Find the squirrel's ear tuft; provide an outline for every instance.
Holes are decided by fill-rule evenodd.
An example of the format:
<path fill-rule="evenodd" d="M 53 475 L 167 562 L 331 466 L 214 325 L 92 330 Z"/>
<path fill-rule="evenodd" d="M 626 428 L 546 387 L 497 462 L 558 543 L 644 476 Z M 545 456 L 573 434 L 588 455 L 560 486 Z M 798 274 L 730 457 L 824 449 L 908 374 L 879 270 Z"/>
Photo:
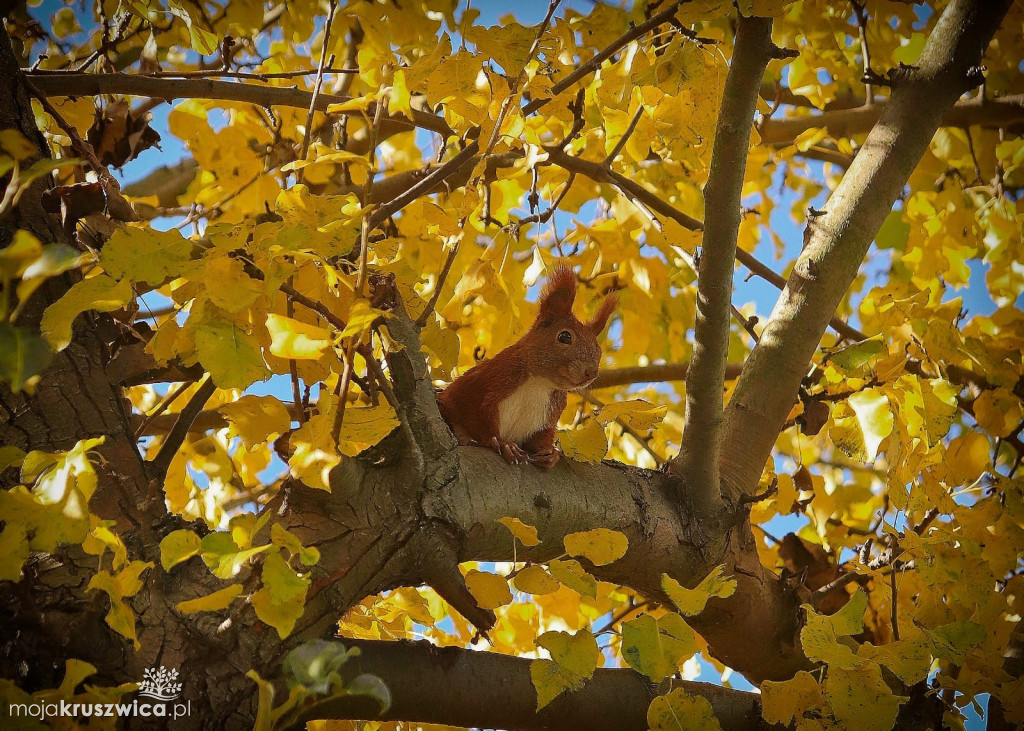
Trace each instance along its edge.
<path fill-rule="evenodd" d="M 561 266 L 553 271 L 541 293 L 539 301 L 539 317 L 546 317 L 571 315 L 573 302 L 575 298 L 577 287 L 577 281 L 574 273 L 569 267 Z"/>
<path fill-rule="evenodd" d="M 618 296 L 614 292 L 606 296 L 606 297 L 600 308 L 591 321 L 587 325 L 596 336 L 600 334 L 605 328 L 609 318 L 616 308 L 618 304 Z"/>

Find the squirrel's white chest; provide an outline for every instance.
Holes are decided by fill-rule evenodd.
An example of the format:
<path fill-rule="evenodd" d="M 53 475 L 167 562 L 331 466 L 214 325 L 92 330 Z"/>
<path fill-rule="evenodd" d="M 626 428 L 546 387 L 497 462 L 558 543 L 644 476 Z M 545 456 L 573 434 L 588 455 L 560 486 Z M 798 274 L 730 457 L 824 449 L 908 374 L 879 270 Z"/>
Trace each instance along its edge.
<path fill-rule="evenodd" d="M 501 438 L 507 441 L 519 443 L 546 426 L 550 409 L 553 384 L 545 378 L 531 377 L 521 386 L 499 403 L 499 431 Z"/>

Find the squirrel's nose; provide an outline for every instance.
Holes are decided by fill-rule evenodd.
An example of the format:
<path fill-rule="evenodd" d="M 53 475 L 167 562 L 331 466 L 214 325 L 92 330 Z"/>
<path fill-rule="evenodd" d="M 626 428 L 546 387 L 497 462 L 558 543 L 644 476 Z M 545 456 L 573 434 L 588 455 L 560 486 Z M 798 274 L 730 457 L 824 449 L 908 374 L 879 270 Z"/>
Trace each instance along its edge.
<path fill-rule="evenodd" d="M 584 377 L 588 380 L 593 380 L 597 374 L 596 369 L 592 368 L 586 368 L 584 371 Z"/>

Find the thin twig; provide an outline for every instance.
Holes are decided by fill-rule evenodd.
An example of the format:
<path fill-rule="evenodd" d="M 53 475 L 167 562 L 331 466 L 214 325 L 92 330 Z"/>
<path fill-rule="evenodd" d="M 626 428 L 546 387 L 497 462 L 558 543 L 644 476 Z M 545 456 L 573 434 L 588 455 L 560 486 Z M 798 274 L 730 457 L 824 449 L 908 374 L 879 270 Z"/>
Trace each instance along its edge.
<path fill-rule="evenodd" d="M 357 298 L 362 298 L 364 294 L 369 243 L 369 233 L 376 226 L 370 213 L 370 199 L 372 191 L 376 166 L 376 146 L 379 133 L 383 109 L 387 106 L 388 96 L 386 92 L 378 101 L 376 112 L 370 134 L 368 153 L 370 166 L 368 170 L 363 192 L 363 205 L 359 263 L 355 289 Z"/>
<path fill-rule="evenodd" d="M 343 353 L 343 371 L 341 380 L 336 391 L 339 399 L 335 416 L 333 427 L 335 438 L 335 443 L 340 446 L 341 438 L 341 432 L 343 425 L 348 393 L 352 378 L 353 364 L 352 360 L 353 358 L 351 349 L 346 349 Z"/>
<path fill-rule="evenodd" d="M 217 388 L 211 377 L 208 373 L 204 380 L 186 405 L 180 412 L 177 419 L 165 438 L 157 454 L 149 464 L 150 472 L 160 478 L 165 476 L 172 460 L 186 438 L 193 422 Z"/>
<path fill-rule="evenodd" d="M 338 5 L 337 0 L 330 0 L 329 13 L 325 24 L 323 42 L 314 85 L 307 114 L 302 145 L 300 149 L 299 160 L 305 160 L 309 149 L 312 133 L 313 122 L 317 101 L 321 91 L 329 44 L 330 36 L 336 10 Z M 300 168 L 297 172 L 297 180 L 301 182 L 304 168 Z M 377 114 L 380 114 L 380 105 L 378 105 Z M 372 173 L 368 176 L 372 178 Z"/>
<path fill-rule="evenodd" d="M 51 116 L 62 130 L 71 139 L 73 150 L 87 160 L 106 188 L 113 191 L 120 191 L 120 184 L 110 173 L 106 166 L 100 161 L 91 144 L 82 138 L 74 127 L 66 121 L 63 117 L 49 101 L 45 94 L 28 79 L 23 77 L 25 87 L 35 96 L 46 113 Z"/>
<path fill-rule="evenodd" d="M 293 400 L 295 404 L 299 405 L 299 415 L 298 422 L 300 426 L 305 422 L 305 416 L 304 411 L 301 407 L 301 391 L 297 369 L 297 360 L 294 358 L 288 358 L 289 371 L 293 394 Z M 293 299 L 285 295 L 286 316 L 290 318 L 294 318 L 294 303 Z M 294 287 L 294 274 L 288 278 L 288 283 L 290 287 Z"/>
<path fill-rule="evenodd" d="M 617 156 L 627 143 L 634 131 L 645 110 L 644 105 L 640 103 L 638 108 L 625 131 L 618 141 L 613 149 L 604 160 L 603 165 L 610 166 Z"/>
<path fill-rule="evenodd" d="M 870 70 L 871 65 L 869 48 L 866 33 L 867 16 L 864 7 L 859 0 L 850 0 L 856 16 L 862 55 L 863 68 L 863 72 L 866 78 Z M 869 81 L 865 81 L 866 94 L 864 105 L 870 107 L 873 103 L 873 86 Z"/>
<path fill-rule="evenodd" d="M 451 269 L 460 247 L 461 237 L 456 238 L 452 247 L 447 256 L 435 283 L 433 292 L 424 310 L 417 318 L 415 323 L 418 328 L 422 329 L 426 324 L 431 314 L 434 310 L 441 294 L 442 289 Z"/>
<path fill-rule="evenodd" d="M 135 431 L 134 436 L 136 440 L 146 434 L 146 431 L 153 420 L 160 416 L 178 397 L 182 393 L 195 382 L 187 381 L 180 384 L 176 388 L 169 391 L 154 410 L 146 416 Z"/>
<path fill-rule="evenodd" d="M 538 31 L 525 61 L 509 91 L 508 95 L 503 102 L 490 137 L 484 151 L 484 157 L 490 154 L 500 135 L 500 130 L 505 117 L 527 73 L 526 69 L 534 57 L 538 49 L 542 38 L 547 29 L 553 15 L 562 0 L 550 0 L 547 12 L 540 25 Z M 512 69 L 505 69 L 506 73 L 510 73 Z"/>
<path fill-rule="evenodd" d="M 889 574 L 891 593 L 891 625 L 894 640 L 899 641 L 900 637 L 898 622 L 898 598 L 896 578 L 896 573 L 894 571 Z"/>

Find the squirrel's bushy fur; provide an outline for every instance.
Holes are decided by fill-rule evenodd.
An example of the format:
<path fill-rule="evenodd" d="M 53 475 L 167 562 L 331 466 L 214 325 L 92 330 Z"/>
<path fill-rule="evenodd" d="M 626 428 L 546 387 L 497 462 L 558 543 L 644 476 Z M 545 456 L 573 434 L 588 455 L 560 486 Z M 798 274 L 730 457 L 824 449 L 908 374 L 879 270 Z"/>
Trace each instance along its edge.
<path fill-rule="evenodd" d="M 561 456 L 554 444 L 558 419 L 567 402 L 567 392 L 587 387 L 597 376 L 602 351 L 597 340 L 617 304 L 616 294 L 609 294 L 592 320 L 583 323 L 573 315 L 572 307 L 577 291 L 577 279 L 571 268 L 561 267 L 552 272 L 540 296 L 538 314 L 532 326 L 521 339 L 492 358 L 484 360 L 456 379 L 438 395 L 440 411 L 461 444 L 474 444 L 493 448 L 512 464 L 528 461 L 542 467 L 552 467 Z"/>

